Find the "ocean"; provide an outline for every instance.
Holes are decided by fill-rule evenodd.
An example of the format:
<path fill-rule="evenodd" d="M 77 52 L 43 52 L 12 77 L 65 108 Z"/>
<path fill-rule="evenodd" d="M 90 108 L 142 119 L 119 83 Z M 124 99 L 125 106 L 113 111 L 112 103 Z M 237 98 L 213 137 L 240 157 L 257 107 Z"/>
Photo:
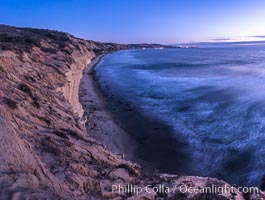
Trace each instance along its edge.
<path fill-rule="evenodd" d="M 190 175 L 206 176 L 220 178 L 232 184 L 247 186 L 259 186 L 264 178 L 265 172 L 265 53 L 265 46 L 234 45 L 227 47 L 218 47 L 179 49 L 146 49 L 117 51 L 105 56 L 95 69 L 101 88 L 107 88 L 109 93 L 128 102 L 145 116 L 153 118 L 162 122 L 172 129 L 173 138 L 184 141 L 187 145 L 182 146 L 184 152 L 189 154 L 189 165 L 181 166 L 181 162 L 174 167 L 184 173 Z M 184 156 L 179 153 L 179 157 Z"/>

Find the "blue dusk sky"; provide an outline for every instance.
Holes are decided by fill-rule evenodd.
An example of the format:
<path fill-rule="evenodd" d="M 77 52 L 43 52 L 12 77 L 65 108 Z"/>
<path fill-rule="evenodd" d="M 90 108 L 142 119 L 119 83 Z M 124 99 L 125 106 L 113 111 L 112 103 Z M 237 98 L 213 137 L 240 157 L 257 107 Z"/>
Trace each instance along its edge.
<path fill-rule="evenodd" d="M 0 0 L 0 23 L 15 26 L 43 28 L 65 31 L 82 38 L 108 42 L 131 43 L 138 43 L 142 42 L 171 44 L 176 43 L 194 42 L 215 41 L 232 41 L 261 40 L 265 39 L 265 0 Z"/>

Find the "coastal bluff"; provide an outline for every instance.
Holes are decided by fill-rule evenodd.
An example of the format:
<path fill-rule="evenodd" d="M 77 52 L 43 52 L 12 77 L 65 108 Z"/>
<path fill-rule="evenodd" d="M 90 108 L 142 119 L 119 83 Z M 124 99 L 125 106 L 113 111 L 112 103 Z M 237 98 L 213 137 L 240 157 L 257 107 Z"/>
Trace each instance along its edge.
<path fill-rule="evenodd" d="M 212 178 L 179 175 L 157 174 L 145 177 L 141 173 L 141 167 L 107 150 L 104 145 L 92 138 L 81 122 L 83 110 L 79 100 L 79 86 L 85 67 L 98 55 L 112 51 L 139 48 L 151 48 L 168 47 L 155 44 L 134 44 L 126 45 L 110 43 L 104 43 L 81 39 L 63 32 L 39 29 L 13 27 L 0 24 L 0 196 L 0 200 L 62 199 L 80 200 L 91 199 L 168 199 L 191 199 L 195 200 L 212 199 L 265 199 L 264 192 L 242 194 L 238 189 L 232 190 L 231 186 L 223 181 Z M 208 194 L 197 192 L 181 192 L 180 185 L 187 185 L 192 188 L 201 188 L 213 185 L 220 187 L 225 186 L 228 190 L 224 193 L 216 193 Z M 131 185 L 141 188 L 151 188 L 138 194 L 134 191 L 126 192 L 112 191 L 113 184 L 123 187 Z M 155 189 L 162 186 L 170 189 L 168 194 Z"/>

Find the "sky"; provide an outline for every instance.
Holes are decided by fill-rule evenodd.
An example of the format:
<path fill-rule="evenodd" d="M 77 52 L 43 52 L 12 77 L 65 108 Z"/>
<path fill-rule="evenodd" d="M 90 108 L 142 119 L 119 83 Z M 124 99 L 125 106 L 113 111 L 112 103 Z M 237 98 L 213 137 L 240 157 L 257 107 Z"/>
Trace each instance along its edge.
<path fill-rule="evenodd" d="M 169 44 L 193 42 L 226 41 L 265 40 L 265 0 L 0 0 L 0 24 L 4 24 L 22 27 L 30 27 L 52 29 L 68 32 L 76 36 L 81 38 L 107 42 L 130 43 L 156 43 Z"/>

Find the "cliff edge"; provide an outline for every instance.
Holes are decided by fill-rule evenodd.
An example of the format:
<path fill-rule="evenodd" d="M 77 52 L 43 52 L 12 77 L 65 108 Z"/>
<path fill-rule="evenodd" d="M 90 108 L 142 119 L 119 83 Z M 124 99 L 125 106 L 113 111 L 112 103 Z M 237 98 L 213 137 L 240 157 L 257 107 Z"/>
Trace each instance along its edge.
<path fill-rule="evenodd" d="M 207 178 L 161 174 L 157 174 L 150 177 L 143 177 L 139 166 L 110 152 L 86 133 L 85 128 L 80 121 L 83 111 L 79 102 L 78 91 L 83 69 L 96 55 L 115 50 L 145 47 L 153 47 L 145 44 L 139 45 L 122 45 L 110 43 L 103 43 L 79 39 L 66 33 L 55 31 L 13 27 L 0 25 L 0 175 L 0 199 L 111 199 L 264 199 L 264 192 L 243 194 L 236 190 L 231 190 L 231 186 L 223 181 Z M 179 186 L 184 184 L 193 187 L 205 187 L 210 185 L 227 186 L 229 192 L 216 194 L 203 194 L 198 192 L 182 193 Z M 113 191 L 112 185 L 125 186 L 129 184 L 143 188 L 147 186 L 151 189 L 138 194 L 133 192 L 124 193 L 117 191 Z M 154 190 L 160 185 L 166 186 L 170 190 L 169 194 Z"/>

